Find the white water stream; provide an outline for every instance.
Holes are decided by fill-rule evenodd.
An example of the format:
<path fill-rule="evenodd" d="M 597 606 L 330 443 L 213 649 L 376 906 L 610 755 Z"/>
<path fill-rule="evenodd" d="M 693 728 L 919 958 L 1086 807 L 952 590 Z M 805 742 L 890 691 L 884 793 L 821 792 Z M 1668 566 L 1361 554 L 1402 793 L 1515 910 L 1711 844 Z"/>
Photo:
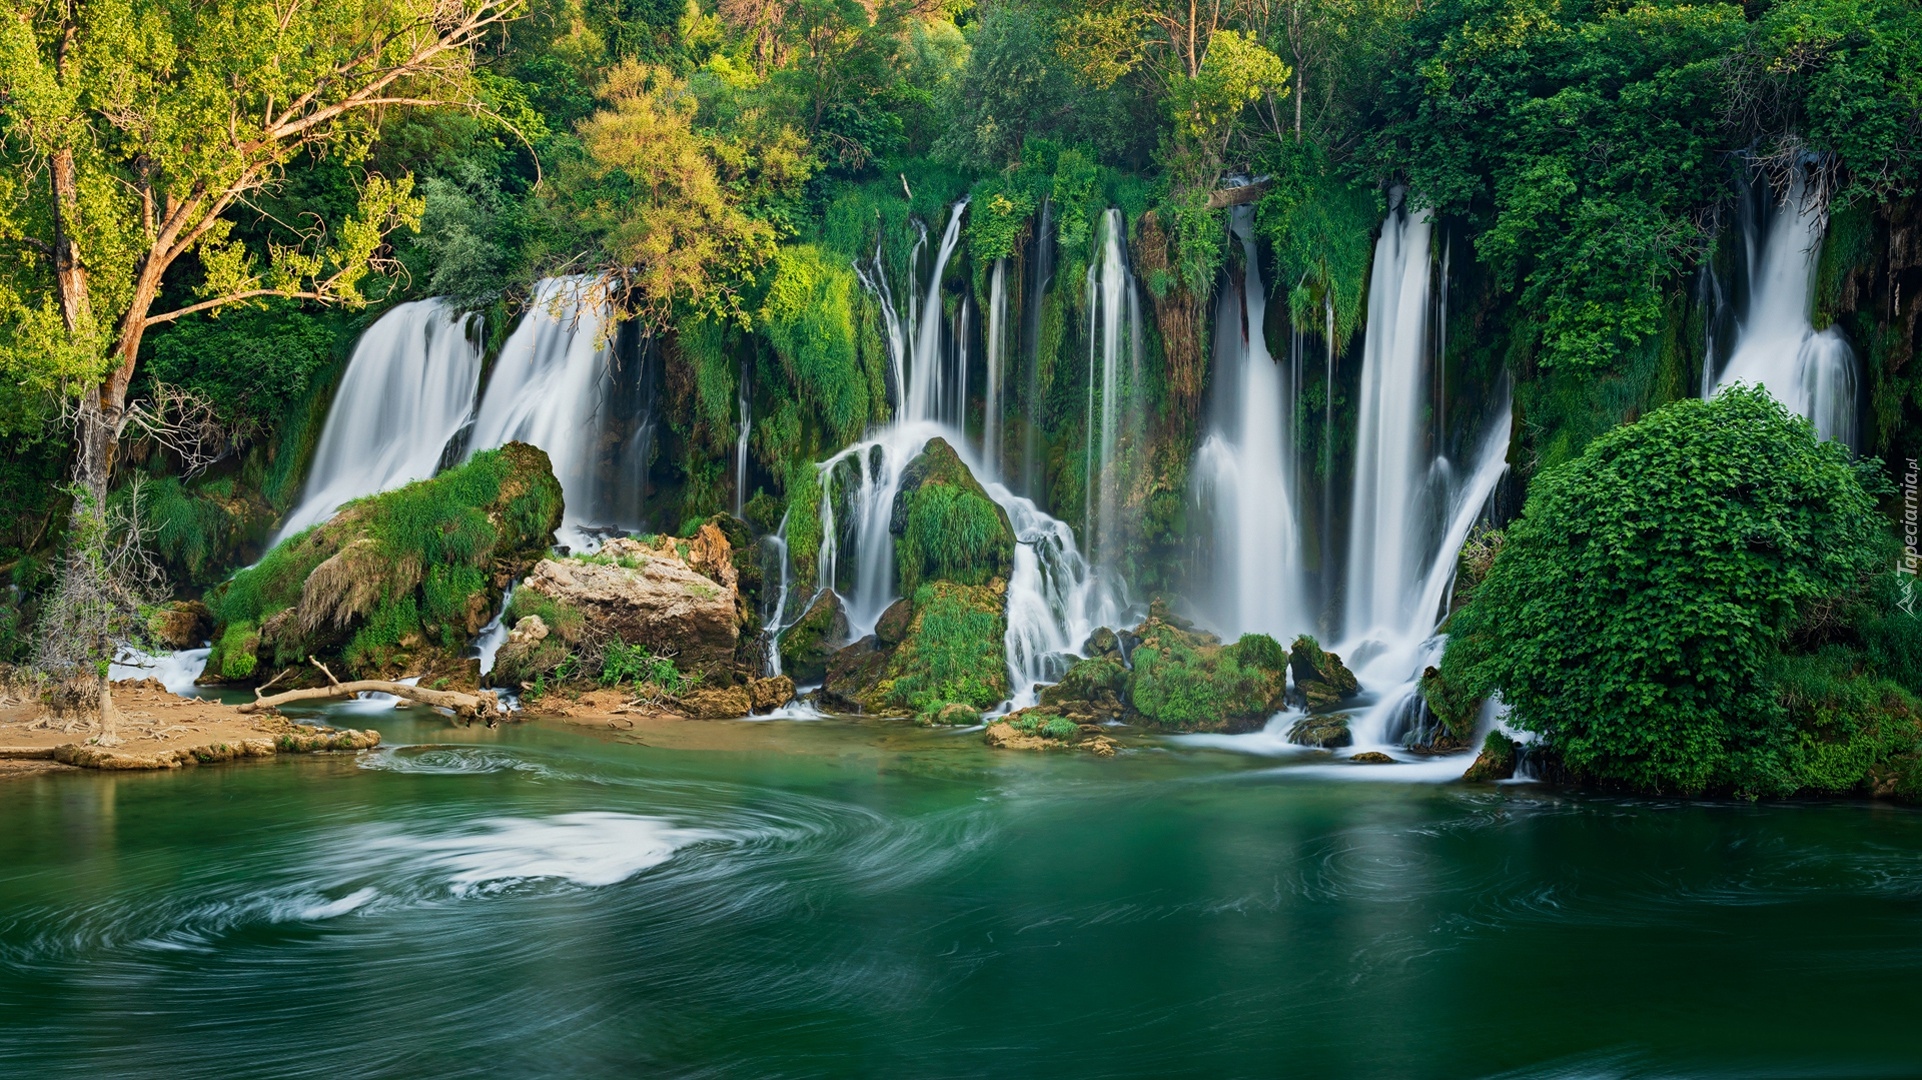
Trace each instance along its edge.
<path fill-rule="evenodd" d="M 528 442 L 548 452 L 565 497 L 565 517 L 560 542 L 576 547 L 593 547 L 595 529 L 639 530 L 646 461 L 653 432 L 651 411 L 643 401 L 635 408 L 627 392 L 642 373 L 622 371 L 622 359 L 614 348 L 606 304 L 595 296 L 587 277 L 545 279 L 537 285 L 534 300 L 504 345 L 474 425 L 469 454 L 515 441 Z"/>
<path fill-rule="evenodd" d="M 447 445 L 472 416 L 481 362 L 480 349 L 472 339 L 472 321 L 439 298 L 398 304 L 367 329 L 356 344 L 326 420 L 300 503 L 284 521 L 276 540 L 327 520 L 344 503 L 430 477 L 435 473 Z"/>
<path fill-rule="evenodd" d="M 1816 268 L 1828 216 L 1821 192 L 1809 184 L 1806 171 L 1796 168 L 1785 198 L 1762 213 L 1744 216 L 1749 292 L 1747 315 L 1740 324 L 1729 361 L 1715 382 L 1714 391 L 1739 383 L 1759 384 L 1791 410 L 1812 420 L 1819 435 L 1854 447 L 1857 440 L 1857 382 L 1854 354 L 1837 326 L 1815 331 L 1812 322 Z"/>
<path fill-rule="evenodd" d="M 1214 535 L 1214 584 L 1204 603 L 1213 623 L 1230 638 L 1245 633 L 1267 633 L 1284 644 L 1315 626 L 1301 569 L 1302 536 L 1297 484 L 1299 469 L 1293 429 L 1298 372 L 1288 377 L 1268 351 L 1264 334 L 1267 292 L 1262 280 L 1252 226 L 1252 208 L 1244 206 L 1233 210 L 1230 224 L 1243 249 L 1245 269 L 1241 279 L 1224 287 L 1218 300 L 1214 349 L 1215 398 L 1212 422 L 1197 454 L 1195 472 L 1201 498 L 1211 512 Z"/>

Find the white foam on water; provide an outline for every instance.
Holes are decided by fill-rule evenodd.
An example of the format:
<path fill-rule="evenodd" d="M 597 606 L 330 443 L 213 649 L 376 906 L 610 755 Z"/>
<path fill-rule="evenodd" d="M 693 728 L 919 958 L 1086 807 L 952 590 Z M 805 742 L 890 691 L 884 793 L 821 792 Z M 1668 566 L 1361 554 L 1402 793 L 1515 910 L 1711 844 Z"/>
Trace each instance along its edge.
<path fill-rule="evenodd" d="M 130 647 L 123 647 L 118 651 L 109 671 L 109 680 L 136 680 L 150 678 L 158 679 L 169 692 L 186 697 L 194 690 L 196 677 L 203 671 L 211 650 L 207 647 L 183 650 L 164 654 L 149 654 Z"/>
<path fill-rule="evenodd" d="M 1202 733 L 1170 736 L 1169 741 L 1182 746 L 1216 749 L 1267 757 L 1293 756 L 1313 752 L 1315 748 L 1292 743 L 1287 740 L 1287 733 L 1291 726 L 1304 717 L 1305 713 L 1295 708 L 1274 714 L 1260 730 L 1237 734 Z"/>
<path fill-rule="evenodd" d="M 667 861 L 679 850 L 693 843 L 723 838 L 718 832 L 678 827 L 665 819 L 610 811 L 579 811 L 542 818 L 503 817 L 481 820 L 471 830 L 435 836 L 389 835 L 375 845 L 383 852 L 438 875 L 457 897 L 496 890 L 531 881 L 550 880 L 590 887 L 611 886 Z"/>

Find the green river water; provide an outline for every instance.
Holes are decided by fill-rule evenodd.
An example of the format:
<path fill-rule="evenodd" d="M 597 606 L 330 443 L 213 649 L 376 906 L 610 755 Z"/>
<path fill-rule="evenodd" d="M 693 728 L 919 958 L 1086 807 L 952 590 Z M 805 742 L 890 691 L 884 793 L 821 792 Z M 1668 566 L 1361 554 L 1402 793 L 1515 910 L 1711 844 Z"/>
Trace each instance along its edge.
<path fill-rule="evenodd" d="M 459 731 L 409 712 L 377 719 L 390 745 L 366 755 L 278 759 L 150 774 L 56 774 L 0 782 L 0 1077 L 945 1076 L 1878 1076 L 1922 1073 L 1922 813 L 1868 802 L 1753 804 L 1638 801 L 1506 786 L 1407 782 L 1421 767 L 1303 767 L 1303 759 L 1171 739 L 1112 759 L 988 751 L 977 736 L 844 721 L 704 724 L 699 740 L 594 733 L 539 724 Z"/>

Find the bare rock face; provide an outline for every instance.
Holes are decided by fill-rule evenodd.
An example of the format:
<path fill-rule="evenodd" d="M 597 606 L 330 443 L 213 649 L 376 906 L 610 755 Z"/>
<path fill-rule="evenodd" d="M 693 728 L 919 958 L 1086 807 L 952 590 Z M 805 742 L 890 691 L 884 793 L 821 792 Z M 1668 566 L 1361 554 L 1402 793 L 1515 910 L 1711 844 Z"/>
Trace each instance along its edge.
<path fill-rule="evenodd" d="M 795 686 L 792 679 L 783 674 L 764 678 L 752 678 L 748 680 L 746 689 L 754 712 L 764 712 L 779 708 L 794 700 Z"/>
<path fill-rule="evenodd" d="M 733 719 L 749 715 L 753 706 L 749 691 L 741 687 L 728 687 L 696 690 L 680 696 L 676 701 L 681 712 L 693 719 Z"/>
<path fill-rule="evenodd" d="M 212 614 L 205 604 L 198 600 L 169 602 L 155 609 L 148 619 L 148 629 L 156 644 L 175 650 L 189 649 L 199 645 L 211 637 L 214 626 Z"/>
<path fill-rule="evenodd" d="M 687 550 L 685 558 L 671 541 L 655 548 L 623 537 L 609 540 L 599 553 L 586 559 L 544 559 L 536 566 L 521 586 L 578 611 L 592 633 L 672 656 L 684 673 L 719 671 L 732 665 L 739 633 L 733 567 L 726 557 L 726 539 L 708 526 L 691 541 L 677 542 Z M 695 566 L 705 566 L 713 576 L 700 572 Z"/>

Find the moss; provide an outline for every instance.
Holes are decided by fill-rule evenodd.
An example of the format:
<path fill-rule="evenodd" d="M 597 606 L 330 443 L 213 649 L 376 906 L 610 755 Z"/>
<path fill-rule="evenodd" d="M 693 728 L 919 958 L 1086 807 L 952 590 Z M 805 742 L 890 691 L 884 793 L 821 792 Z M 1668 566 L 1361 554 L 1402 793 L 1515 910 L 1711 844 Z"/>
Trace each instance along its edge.
<path fill-rule="evenodd" d="M 821 680 L 826 672 L 828 660 L 832 653 L 846 643 L 849 627 L 839 597 L 830 590 L 822 590 L 813 599 L 806 610 L 781 634 L 779 646 L 784 671 L 800 683 L 811 683 Z"/>
<path fill-rule="evenodd" d="M 822 493 L 818 470 L 812 464 L 800 463 L 794 466 L 789 475 L 788 486 L 786 541 L 795 578 L 802 581 L 816 581 L 819 554 L 823 541 L 823 529 L 820 513 Z"/>
<path fill-rule="evenodd" d="M 757 317 L 759 327 L 780 358 L 790 382 L 802 400 L 812 406 L 826 427 L 842 442 L 854 439 L 868 422 L 871 408 L 868 383 L 857 356 L 854 301 L 858 286 L 852 269 L 845 260 L 831 259 L 815 245 L 794 245 L 782 248 L 775 258 L 773 277 Z"/>
<path fill-rule="evenodd" d="M 892 511 L 891 530 L 897 538 L 897 560 L 903 593 L 912 595 L 924 580 L 945 580 L 967 585 L 982 585 L 997 577 L 1005 578 L 1011 570 L 1014 538 L 1006 513 L 989 499 L 985 491 L 945 439 L 936 438 L 905 468 Z"/>
<path fill-rule="evenodd" d="M 252 676 L 257 666 L 256 652 L 260 642 L 258 628 L 250 622 L 237 622 L 227 626 L 217 639 L 209 657 L 207 670 L 215 672 L 225 681 L 242 681 Z"/>
<path fill-rule="evenodd" d="M 1136 713 L 1149 723 L 1176 730 L 1244 729 L 1277 710 L 1285 683 L 1280 674 L 1244 657 L 1240 645 L 1221 647 L 1205 637 L 1153 619 L 1141 628 L 1141 642 L 1132 653 L 1134 667 L 1129 700 Z M 1265 650 L 1257 644 L 1250 654 L 1266 660 Z"/>
<path fill-rule="evenodd" d="M 1057 682 L 1042 689 L 1040 696 L 1040 704 L 1057 707 L 1079 702 L 1102 702 L 1111 699 L 1118 701 L 1127 693 L 1129 672 L 1116 656 L 1100 656 L 1079 660 Z"/>
<path fill-rule="evenodd" d="M 539 617 L 554 637 L 569 644 L 578 643 L 583 639 L 586 628 L 585 618 L 579 610 L 567 601 L 550 597 L 534 589 L 525 589 L 515 592 L 506 609 L 504 620 L 510 626 L 530 615 Z"/>
<path fill-rule="evenodd" d="M 474 617 L 495 606 L 498 584 L 527 569 L 547 550 L 562 515 L 562 493 L 544 451 L 519 443 L 476 455 L 473 460 L 440 476 L 349 504 L 326 523 L 290 538 L 207 595 L 221 641 L 237 623 L 260 628 L 257 657 L 278 666 L 300 662 L 308 655 L 343 655 L 350 673 L 363 673 L 398 662 L 404 653 L 422 646 L 457 652 L 474 628 Z"/>
<path fill-rule="evenodd" d="M 1792 725 L 1794 743 L 1787 757 L 1795 790 L 1835 795 L 1868 788 L 1878 767 L 1922 749 L 1922 702 L 1892 680 L 1866 677 L 1854 669 L 1851 656 L 1842 649 L 1829 649 L 1815 656 L 1789 656 L 1776 673 L 1778 689 Z"/>
<path fill-rule="evenodd" d="M 962 703 L 984 709 L 1000 703 L 1009 695 L 1006 666 L 1004 596 L 990 587 L 935 582 L 921 586 L 913 597 L 914 617 L 907 635 L 888 663 L 878 694 L 886 704 L 920 713 L 945 703 Z"/>

